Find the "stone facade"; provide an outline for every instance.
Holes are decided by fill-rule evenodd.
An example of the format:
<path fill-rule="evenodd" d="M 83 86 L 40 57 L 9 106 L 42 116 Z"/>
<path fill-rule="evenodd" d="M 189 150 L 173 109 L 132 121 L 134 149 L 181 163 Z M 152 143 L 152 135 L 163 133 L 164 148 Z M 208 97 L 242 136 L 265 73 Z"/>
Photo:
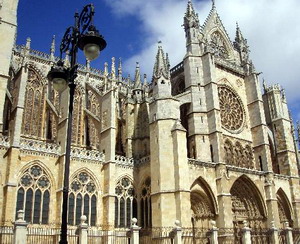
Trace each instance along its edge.
<path fill-rule="evenodd" d="M 184 18 L 184 25 L 186 36 L 186 55 L 181 63 L 170 69 L 168 57 L 159 44 L 151 83 L 141 76 L 138 63 L 134 79 L 123 78 L 121 59 L 117 65 L 113 57 L 110 70 L 106 62 L 103 72 L 88 65 L 79 65 L 74 102 L 68 221 L 70 225 L 79 225 L 81 216 L 86 214 L 88 226 L 105 226 L 110 229 L 128 227 L 133 217 L 138 218 L 138 225 L 144 228 L 174 226 L 175 219 L 183 228 L 212 228 L 219 228 L 219 242 L 231 243 L 247 221 L 251 230 L 284 228 L 286 222 L 294 229 L 300 228 L 300 205 L 299 164 L 293 125 L 288 110 L 285 94 L 279 85 L 268 86 L 264 84 L 262 94 L 258 75 L 250 58 L 247 42 L 238 26 L 234 43 L 230 40 L 214 5 L 202 26 L 190 0 Z M 0 220 L 3 226 L 15 221 L 17 211 L 25 210 L 25 220 L 33 225 L 59 225 L 61 213 L 64 156 L 67 122 L 68 90 L 57 93 L 48 82 L 46 76 L 52 65 L 58 60 L 54 55 L 54 39 L 49 55 L 30 49 L 30 38 L 24 46 L 14 46 L 17 1 L 2 2 L 0 33 L 5 33 L 7 40 L 0 39 L 0 93 L 1 157 Z M 66 55 L 65 66 L 69 63 Z"/>

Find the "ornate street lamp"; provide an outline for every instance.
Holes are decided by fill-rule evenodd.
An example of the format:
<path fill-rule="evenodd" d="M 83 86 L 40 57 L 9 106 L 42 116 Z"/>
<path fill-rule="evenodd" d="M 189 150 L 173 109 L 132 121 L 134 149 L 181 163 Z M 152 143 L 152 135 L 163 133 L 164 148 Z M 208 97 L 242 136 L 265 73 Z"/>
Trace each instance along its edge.
<path fill-rule="evenodd" d="M 84 51 L 86 58 L 91 61 L 97 58 L 102 50 L 106 47 L 106 42 L 103 37 L 95 27 L 93 24 L 94 8 L 93 4 L 89 4 L 84 7 L 80 15 L 76 12 L 75 17 L 75 24 L 67 29 L 61 42 L 60 49 L 60 60 L 52 67 L 47 76 L 50 82 L 52 82 L 54 89 L 61 92 L 69 86 L 69 104 L 68 117 L 67 140 L 65 154 L 64 180 L 63 187 L 63 193 L 62 216 L 60 244 L 67 244 L 67 217 L 68 203 L 69 181 L 70 153 L 71 149 L 72 124 L 73 102 L 75 89 L 76 85 L 74 81 L 77 76 L 77 71 L 78 67 L 77 62 L 77 58 L 78 48 Z M 68 51 L 72 59 L 71 60 L 70 67 L 65 67 L 62 58 L 62 54 Z"/>

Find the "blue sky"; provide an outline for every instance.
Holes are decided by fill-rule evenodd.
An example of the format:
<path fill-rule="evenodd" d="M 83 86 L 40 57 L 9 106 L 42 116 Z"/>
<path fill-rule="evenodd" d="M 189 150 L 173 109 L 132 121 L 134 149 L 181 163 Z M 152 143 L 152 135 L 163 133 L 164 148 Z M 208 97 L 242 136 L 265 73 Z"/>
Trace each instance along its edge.
<path fill-rule="evenodd" d="M 56 35 L 56 55 L 59 55 L 59 45 L 65 31 L 68 26 L 73 25 L 74 15 L 75 11 L 81 12 L 83 6 L 90 3 L 90 1 L 75 0 L 54 0 L 50 1 L 40 0 L 20 0 L 18 11 L 18 28 L 17 43 L 21 44 L 25 43 L 27 37 L 31 37 L 31 47 L 34 49 L 45 52 L 49 52 L 53 34 Z M 112 9 L 103 1 L 94 1 L 95 11 L 95 24 L 96 26 L 104 36 L 108 44 L 106 48 L 101 55 L 92 65 L 102 69 L 105 61 L 110 62 L 112 56 L 121 57 L 127 59 L 140 49 L 140 32 L 137 19 L 133 16 L 126 18 L 126 21 L 121 21 L 112 13 Z M 80 62 L 84 62 L 83 57 Z"/>
<path fill-rule="evenodd" d="M 154 60 L 157 48 L 157 42 L 162 40 L 164 49 L 169 53 L 171 65 L 175 65 L 181 61 L 185 53 L 184 32 L 182 26 L 184 13 L 186 8 L 187 0 L 153 0 L 149 1 L 139 0 L 95 0 L 95 24 L 105 38 L 108 44 L 106 48 L 98 59 L 92 63 L 93 67 L 103 69 L 104 62 L 110 63 L 111 57 L 122 57 L 125 74 L 129 73 L 133 76 L 136 62 L 140 63 L 141 71 L 151 77 Z M 260 78 L 264 78 L 268 84 L 280 83 L 286 89 L 287 97 L 294 120 L 300 120 L 300 106 L 299 91 L 300 73 L 299 69 L 300 65 L 299 57 L 300 51 L 300 28 L 294 28 L 300 25 L 300 0 L 216 0 L 217 10 L 232 40 L 234 40 L 236 21 L 238 21 L 241 29 L 249 44 L 251 52 L 250 56 L 253 60 L 257 70 L 263 72 Z M 73 23 L 73 17 L 76 10 L 81 11 L 82 7 L 91 2 L 84 0 L 54 0 L 50 1 L 40 0 L 20 0 L 18 11 L 18 29 L 17 44 L 24 44 L 27 37 L 32 37 L 31 47 L 40 51 L 49 52 L 52 35 L 56 35 L 56 55 L 58 55 L 59 43 L 66 28 Z M 196 10 L 199 14 L 200 24 L 202 24 L 207 16 L 211 7 L 211 0 L 193 0 Z M 81 58 L 82 64 L 85 59 Z"/>

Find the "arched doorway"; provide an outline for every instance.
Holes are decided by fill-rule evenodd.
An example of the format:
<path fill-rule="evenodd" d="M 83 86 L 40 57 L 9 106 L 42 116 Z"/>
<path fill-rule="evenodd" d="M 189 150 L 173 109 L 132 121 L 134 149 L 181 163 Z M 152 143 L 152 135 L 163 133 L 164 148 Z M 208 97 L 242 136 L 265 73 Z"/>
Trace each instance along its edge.
<path fill-rule="evenodd" d="M 291 213 L 291 207 L 287 197 L 283 190 L 281 188 L 277 191 L 276 195 L 278 206 L 279 216 L 280 224 L 280 228 L 285 228 L 285 223 L 288 222 L 290 227 L 293 227 L 293 223 Z"/>
<path fill-rule="evenodd" d="M 216 220 L 217 208 L 216 201 L 212 192 L 209 186 L 202 178 L 198 178 L 194 183 L 191 188 L 191 196 L 190 194 L 191 205 L 192 219 L 191 217 L 192 225 L 192 244 L 201 243 L 208 243 L 207 235 L 211 226 L 211 221 Z"/>
<path fill-rule="evenodd" d="M 215 200 L 212 192 L 208 185 L 203 179 L 200 178 L 196 180 L 192 186 L 191 191 L 191 199 L 192 221 L 192 225 L 196 228 L 209 228 L 210 226 L 210 222 L 211 220 L 215 220 L 216 216 L 216 202 Z"/>
<path fill-rule="evenodd" d="M 249 224 L 249 226 L 254 232 L 262 230 L 266 228 L 266 212 L 262 197 L 261 196 L 259 191 L 254 184 L 247 176 L 242 176 L 236 180 L 232 187 L 230 191 L 232 202 L 233 222 L 235 237 L 236 242 L 240 238 L 241 228 L 243 228 L 243 222 L 246 220 Z"/>

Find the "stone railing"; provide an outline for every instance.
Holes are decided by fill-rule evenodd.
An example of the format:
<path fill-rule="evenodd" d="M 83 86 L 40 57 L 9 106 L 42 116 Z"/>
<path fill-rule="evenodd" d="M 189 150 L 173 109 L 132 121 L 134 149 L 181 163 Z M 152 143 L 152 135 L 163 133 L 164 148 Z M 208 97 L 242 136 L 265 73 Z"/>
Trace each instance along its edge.
<path fill-rule="evenodd" d="M 138 167 L 144 165 L 148 163 L 150 163 L 150 156 L 147 156 L 143 157 L 144 158 L 134 160 L 134 165 Z"/>
<path fill-rule="evenodd" d="M 115 155 L 115 160 L 116 164 L 120 166 L 133 168 L 134 164 L 134 160 L 133 158 L 129 158 L 119 155 Z"/>
<path fill-rule="evenodd" d="M 291 177 L 287 175 L 279 174 L 274 174 L 274 178 L 277 179 L 285 180 L 289 180 Z"/>
<path fill-rule="evenodd" d="M 88 161 L 92 161 L 101 163 L 104 162 L 104 154 L 101 152 L 97 150 L 88 150 L 84 148 L 71 147 L 71 157 L 73 160 Z"/>
<path fill-rule="evenodd" d="M 265 173 L 266 172 L 256 170 L 254 169 L 244 168 L 230 165 L 226 165 L 226 167 L 227 169 L 232 171 L 244 173 L 256 175 L 264 175 Z"/>
<path fill-rule="evenodd" d="M 184 66 L 184 63 L 182 62 L 173 67 L 170 71 L 171 75 L 182 70 L 183 70 Z"/>
<path fill-rule="evenodd" d="M 216 163 L 212 162 L 205 162 L 195 159 L 193 159 L 189 158 L 188 160 L 188 164 L 195 166 L 201 166 L 205 167 L 214 168 L 216 167 Z"/>
<path fill-rule="evenodd" d="M 10 145 L 8 136 L 5 136 L 1 135 L 0 138 L 0 147 L 8 148 Z"/>
<path fill-rule="evenodd" d="M 59 156 L 61 151 L 61 149 L 59 145 L 54 143 L 51 143 L 43 141 L 31 139 L 23 138 L 21 138 L 20 142 L 20 146 L 21 150 L 29 151 L 37 153 L 43 153 L 55 155 Z"/>
<path fill-rule="evenodd" d="M 240 75 L 244 76 L 245 74 L 245 73 L 242 67 L 238 66 L 235 64 L 223 59 L 219 58 L 215 58 L 215 62 L 216 64 L 221 66 L 227 69 L 239 74 Z"/>

